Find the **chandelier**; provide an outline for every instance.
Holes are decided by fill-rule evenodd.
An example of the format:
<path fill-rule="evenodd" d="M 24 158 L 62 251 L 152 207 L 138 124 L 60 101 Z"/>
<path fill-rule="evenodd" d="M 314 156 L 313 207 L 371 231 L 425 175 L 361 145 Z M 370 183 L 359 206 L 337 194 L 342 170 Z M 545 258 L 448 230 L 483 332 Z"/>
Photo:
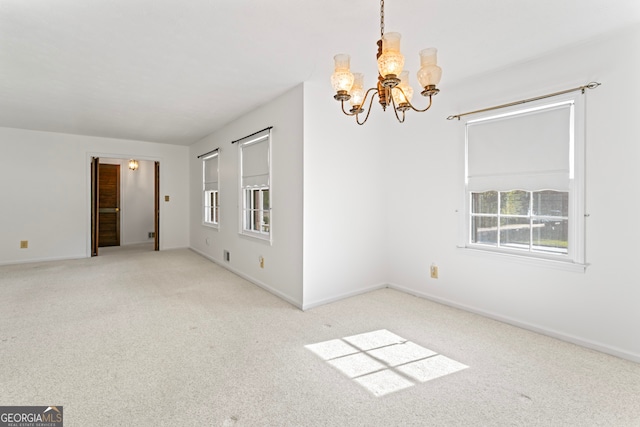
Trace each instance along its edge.
<path fill-rule="evenodd" d="M 356 121 L 359 125 L 363 125 L 369 117 L 374 97 L 377 95 L 384 112 L 391 105 L 398 121 L 403 124 L 405 118 L 405 112 L 410 109 L 417 112 L 425 112 L 432 106 L 432 97 L 440 92 L 435 86 L 440 82 L 442 71 L 437 64 L 437 48 L 428 48 L 419 52 L 421 67 L 417 74 L 420 85 L 423 89 L 421 95 L 429 98 L 429 102 L 425 109 L 418 109 L 411 104 L 413 90 L 409 84 L 409 72 L 403 70 L 404 62 L 404 57 L 400 52 L 400 34 L 393 32 L 384 34 L 384 0 L 380 2 L 380 30 L 381 38 L 377 43 L 378 82 L 376 87 L 368 89 L 365 93 L 363 85 L 363 74 L 350 72 L 350 56 L 346 54 L 339 54 L 334 56 L 335 70 L 331 77 L 332 86 L 336 92 L 333 98 L 341 103 L 343 113 L 348 116 L 355 116 Z M 349 111 L 344 110 L 346 100 L 350 103 L 351 107 Z M 362 117 L 368 100 L 369 103 L 363 120 Z"/>

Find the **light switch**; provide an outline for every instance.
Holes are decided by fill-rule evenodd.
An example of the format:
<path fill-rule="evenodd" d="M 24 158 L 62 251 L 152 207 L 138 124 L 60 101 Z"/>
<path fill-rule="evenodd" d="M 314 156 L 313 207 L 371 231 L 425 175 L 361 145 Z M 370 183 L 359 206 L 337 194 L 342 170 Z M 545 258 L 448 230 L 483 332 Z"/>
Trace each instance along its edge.
<path fill-rule="evenodd" d="M 165 195 L 165 202 L 169 202 L 170 201 L 170 197 L 169 195 Z"/>

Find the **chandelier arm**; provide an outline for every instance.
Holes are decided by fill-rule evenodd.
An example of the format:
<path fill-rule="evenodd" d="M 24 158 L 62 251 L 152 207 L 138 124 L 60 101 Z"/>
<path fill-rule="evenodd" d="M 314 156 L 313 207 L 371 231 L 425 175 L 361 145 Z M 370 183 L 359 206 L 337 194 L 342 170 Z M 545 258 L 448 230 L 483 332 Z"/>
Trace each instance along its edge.
<path fill-rule="evenodd" d="M 369 96 L 370 92 L 374 92 L 377 93 L 378 89 L 376 88 L 369 88 L 365 94 L 361 105 L 365 105 L 367 101 L 367 97 Z M 370 101 L 370 103 L 371 105 L 374 95 L 372 95 Z"/>
<path fill-rule="evenodd" d="M 370 113 L 372 109 L 372 104 L 374 99 L 374 95 L 372 95 L 369 101 L 369 106 L 367 110 L 366 116 L 362 122 L 360 122 L 358 114 L 354 114 L 356 115 L 356 121 L 359 125 L 363 125 L 368 120 Z M 367 92 L 364 99 L 365 100 L 370 91 L 375 91 L 377 94 L 377 89 L 373 88 L 372 88 L 367 91 Z M 363 104 L 364 106 L 364 102 L 363 100 Z"/>
<path fill-rule="evenodd" d="M 353 116 L 356 115 L 355 113 L 347 112 L 344 107 L 345 100 L 341 101 L 341 105 L 342 111 L 345 115 L 349 116 Z"/>
<path fill-rule="evenodd" d="M 430 94 L 429 99 L 429 103 L 427 107 L 423 109 L 419 109 L 415 108 L 407 99 L 407 102 L 411 109 L 417 112 L 425 112 L 431 108 L 432 104 L 432 97 Z"/>
<path fill-rule="evenodd" d="M 396 107 L 395 101 L 393 98 L 393 96 L 391 96 L 391 103 L 395 116 L 399 123 L 403 123 L 405 118 L 404 110 L 402 113 L 402 120 L 398 114 L 398 111 Z"/>

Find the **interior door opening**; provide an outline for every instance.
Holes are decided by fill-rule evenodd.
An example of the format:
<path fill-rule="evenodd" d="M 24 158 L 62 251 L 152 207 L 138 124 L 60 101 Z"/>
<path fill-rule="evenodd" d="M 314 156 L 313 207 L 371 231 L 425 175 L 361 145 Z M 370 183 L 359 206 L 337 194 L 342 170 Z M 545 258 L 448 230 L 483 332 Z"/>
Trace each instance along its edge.
<path fill-rule="evenodd" d="M 159 162 L 140 160 L 138 169 L 132 170 L 128 167 L 129 160 L 124 158 L 103 158 L 93 157 L 91 161 L 91 256 L 97 256 L 101 248 L 109 247 L 110 251 L 117 247 L 140 248 L 149 247 L 158 252 L 160 239 L 159 214 Z"/>

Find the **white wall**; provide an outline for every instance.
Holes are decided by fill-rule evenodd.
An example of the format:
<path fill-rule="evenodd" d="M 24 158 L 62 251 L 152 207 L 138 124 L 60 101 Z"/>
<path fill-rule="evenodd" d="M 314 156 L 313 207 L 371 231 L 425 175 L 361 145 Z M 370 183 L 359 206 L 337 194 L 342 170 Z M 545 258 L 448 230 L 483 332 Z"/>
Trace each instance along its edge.
<path fill-rule="evenodd" d="M 191 248 L 304 309 L 377 288 L 385 286 L 386 259 L 385 238 L 386 213 L 383 188 L 386 177 L 385 155 L 381 152 L 385 141 L 379 137 L 378 131 L 384 124 L 370 124 L 361 128 L 339 112 L 339 106 L 327 92 L 331 87 L 326 82 L 300 85 L 279 98 L 234 122 L 191 146 Z M 238 235 L 238 165 L 237 148 L 231 141 L 271 125 L 273 129 L 273 184 L 272 193 L 273 215 L 273 246 Z M 220 147 L 221 226 L 218 230 L 202 225 L 201 210 L 202 165 L 196 156 Z M 231 263 L 222 261 L 223 249 L 231 252 Z M 258 256 L 265 257 L 265 269 L 259 269 Z M 363 200 L 369 205 L 362 209 Z"/>
<path fill-rule="evenodd" d="M 384 115 L 380 106 L 374 104 L 371 120 L 363 126 L 357 125 L 353 117 L 344 116 L 340 109 L 340 104 L 333 99 L 332 90 L 327 77 L 331 74 L 329 69 L 321 82 L 305 82 L 304 127 L 304 309 L 309 308 L 377 288 L 386 286 L 386 210 L 387 196 L 384 185 L 388 178 L 387 147 L 396 143 L 393 139 L 386 141 L 380 130 L 391 124 L 387 122 L 389 114 Z"/>
<path fill-rule="evenodd" d="M 90 257 L 90 159 L 92 155 L 103 157 L 134 158 L 160 161 L 161 195 L 171 195 L 171 202 L 160 202 L 161 249 L 188 247 L 188 148 L 183 146 L 44 132 L 5 128 L 0 128 L 0 180 L 3 184 L 0 220 L 0 264 L 72 258 Z M 19 249 L 20 240 L 29 240 L 29 249 Z"/>
<path fill-rule="evenodd" d="M 120 195 L 120 242 L 121 246 L 135 244 L 153 242 L 154 238 L 148 238 L 148 232 L 154 232 L 154 162 L 146 160 L 138 160 L 139 168 L 134 171 L 128 168 L 129 159 L 100 158 L 100 163 L 120 165 L 120 184 L 121 188 Z"/>
<path fill-rule="evenodd" d="M 640 227 L 636 226 L 640 203 L 637 171 L 640 155 L 636 125 L 640 114 L 637 78 L 640 73 L 640 28 L 636 27 L 605 38 L 559 50 L 543 57 L 451 86 L 443 79 L 437 105 L 434 119 L 412 120 L 404 127 L 398 144 L 390 145 L 388 248 L 390 264 L 388 280 L 395 286 L 417 294 L 440 300 L 628 358 L 640 361 L 640 336 L 637 329 L 640 324 L 640 279 L 637 267 Z M 457 249 L 459 222 L 458 211 L 462 212 L 464 144 L 463 122 L 444 121 L 446 116 L 578 86 L 594 80 L 602 83 L 601 87 L 587 93 L 587 214 L 587 261 L 590 265 L 584 274 L 521 264 L 490 256 L 474 256 L 464 249 Z M 429 279 L 429 266 L 433 261 L 440 266 L 440 279 Z"/>
<path fill-rule="evenodd" d="M 190 246 L 196 251 L 268 290 L 297 306 L 302 306 L 302 231 L 303 129 L 302 106 L 303 86 L 299 85 L 276 99 L 232 122 L 213 134 L 190 146 Z M 270 195 L 272 210 L 271 227 L 273 244 L 239 234 L 239 209 L 242 205 L 239 195 L 238 169 L 239 165 L 238 146 L 230 142 L 273 125 L 271 142 L 272 176 Z M 202 224 L 202 161 L 196 156 L 220 148 L 219 161 L 220 225 L 217 230 Z M 230 251 L 230 262 L 223 262 L 223 250 Z M 262 256 L 265 260 L 264 268 L 260 268 L 258 259 Z"/>

